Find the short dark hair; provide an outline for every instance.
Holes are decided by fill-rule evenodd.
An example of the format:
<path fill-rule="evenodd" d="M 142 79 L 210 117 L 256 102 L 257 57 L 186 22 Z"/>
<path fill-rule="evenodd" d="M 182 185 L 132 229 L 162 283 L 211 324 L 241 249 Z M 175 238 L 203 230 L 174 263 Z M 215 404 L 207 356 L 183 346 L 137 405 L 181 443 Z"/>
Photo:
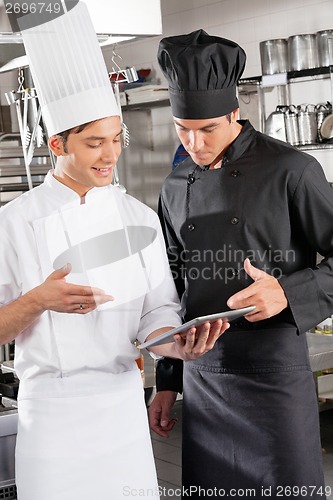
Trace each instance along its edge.
<path fill-rule="evenodd" d="M 231 117 L 231 113 L 227 113 L 229 114 L 225 115 L 229 123 L 230 125 L 231 123 L 231 119 L 232 121 Z"/>
<path fill-rule="evenodd" d="M 62 139 L 63 144 L 65 152 L 67 152 L 66 150 L 66 146 L 68 138 L 71 133 L 75 133 L 77 134 L 83 131 L 86 127 L 92 123 L 93 123 L 97 120 L 93 120 L 93 121 L 85 123 L 80 125 L 56 134 L 58 136 Z"/>

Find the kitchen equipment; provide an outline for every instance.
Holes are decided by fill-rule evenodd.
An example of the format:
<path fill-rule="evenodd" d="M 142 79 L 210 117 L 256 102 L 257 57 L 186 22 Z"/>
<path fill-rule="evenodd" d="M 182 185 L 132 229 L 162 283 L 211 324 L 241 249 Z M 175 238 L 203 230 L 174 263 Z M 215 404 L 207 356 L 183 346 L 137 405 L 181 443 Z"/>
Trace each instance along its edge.
<path fill-rule="evenodd" d="M 333 137 L 333 114 L 329 114 L 324 120 L 321 126 L 320 131 L 321 136 L 325 139 L 332 139 Z"/>
<path fill-rule="evenodd" d="M 0 136 L 0 207 L 18 196 L 29 189 L 26 173 L 25 163 L 20 134 L 5 134 Z M 32 182 L 34 187 L 42 183 L 47 173 L 52 167 L 49 151 L 45 144 L 44 146 L 37 148 L 29 166 L 31 174 Z M 5 355 L 5 359 L 10 359 L 9 355 Z"/>
<path fill-rule="evenodd" d="M 265 133 L 270 136 L 283 141 L 287 140 L 286 136 L 285 119 L 284 115 L 288 108 L 287 106 L 277 106 L 275 111 L 269 115 L 266 121 L 265 126 Z"/>
<path fill-rule="evenodd" d="M 126 193 L 127 190 L 126 189 L 124 185 L 120 184 L 120 181 L 118 169 L 117 165 L 114 166 L 113 175 L 113 184 L 114 186 L 119 188 L 121 192 Z"/>
<path fill-rule="evenodd" d="M 299 132 L 298 123 L 297 110 L 295 106 L 291 105 L 288 109 L 284 116 L 285 121 L 286 133 L 286 141 L 292 145 L 298 145 L 299 143 Z"/>
<path fill-rule="evenodd" d="M 269 75 L 273 74 L 286 72 L 288 69 L 288 44 L 287 39 L 273 39 L 260 42 L 259 46 L 260 48 L 261 66 L 263 75 Z"/>
<path fill-rule="evenodd" d="M 288 37 L 288 48 L 289 70 L 292 71 L 297 71 L 306 69 L 315 68 L 319 66 L 318 50 L 317 45 L 317 38 L 316 34 L 302 34 Z"/>
<path fill-rule="evenodd" d="M 24 85 L 25 81 L 24 71 L 21 67 L 18 72 L 18 90 L 7 92 L 5 95 L 9 105 L 15 105 L 21 139 L 24 160 L 28 185 L 31 190 L 33 187 L 33 181 L 30 168 L 34 153 L 36 142 L 39 145 L 43 144 L 43 132 L 40 125 L 41 117 L 41 105 L 38 109 L 36 104 L 37 96 L 34 88 L 28 88 Z M 31 125 L 34 129 L 30 130 L 28 122 L 28 113 L 29 107 L 31 110 Z"/>
<path fill-rule="evenodd" d="M 322 124 L 320 128 L 320 133 L 323 138 L 329 140 L 333 138 L 333 123 L 332 104 L 329 111 L 332 113 L 325 117 Z M 330 79 L 332 98 L 333 100 L 333 36 L 327 36 L 328 59 L 330 71 Z"/>
<path fill-rule="evenodd" d="M 129 131 L 126 125 L 123 121 L 121 105 L 120 102 L 119 85 L 118 81 L 114 81 L 113 85 L 115 97 L 120 111 L 120 116 L 122 128 L 122 137 L 121 135 L 122 143 L 122 147 L 126 148 L 129 144 Z M 120 182 L 117 164 L 113 168 L 113 185 L 119 188 L 121 192 L 126 193 L 126 189 L 124 185 L 120 184 Z"/>
<path fill-rule="evenodd" d="M 314 105 L 307 104 L 307 105 L 301 105 L 297 114 L 298 119 L 299 141 L 300 145 L 312 144 L 316 143 L 317 139 L 317 123 L 316 114 L 314 109 Z M 311 107 L 313 108 L 311 112 Z"/>
<path fill-rule="evenodd" d="M 323 67 L 326 67 L 330 65 L 329 40 L 331 37 L 333 40 L 333 29 L 328 29 L 330 30 L 322 30 L 317 32 L 316 37 L 317 35 L 317 39 L 318 55 L 319 65 Z"/>
<path fill-rule="evenodd" d="M 0 498 L 11 500 L 16 500 L 17 496 L 15 482 L 15 449 L 18 417 L 16 409 L 10 409 L 6 408 L 0 412 Z"/>
<path fill-rule="evenodd" d="M 317 122 L 317 140 L 320 144 L 326 138 L 324 138 L 321 133 L 321 128 L 322 124 L 325 119 L 331 112 L 332 108 L 331 104 L 328 102 L 325 104 L 319 104 L 315 107 Z"/>
<path fill-rule="evenodd" d="M 4 396 L 6 396 L 12 398 L 17 398 L 19 383 L 17 379 L 15 377 L 13 373 L 2 373 L 0 370 L 0 393 Z"/>
<path fill-rule="evenodd" d="M 121 104 L 120 99 L 119 84 L 122 82 L 132 83 L 138 80 L 138 75 L 136 69 L 132 67 L 122 70 L 116 61 L 116 57 L 122 58 L 115 51 L 113 48 L 112 61 L 112 71 L 109 75 L 113 88 L 116 100 L 119 110 L 122 129 L 122 147 L 126 149 L 129 145 L 130 140 L 130 136 L 128 128 L 124 122 L 123 119 Z M 121 192 L 126 193 L 126 189 L 124 185 L 120 184 L 118 168 L 115 164 L 113 172 L 113 185 L 119 188 Z"/>

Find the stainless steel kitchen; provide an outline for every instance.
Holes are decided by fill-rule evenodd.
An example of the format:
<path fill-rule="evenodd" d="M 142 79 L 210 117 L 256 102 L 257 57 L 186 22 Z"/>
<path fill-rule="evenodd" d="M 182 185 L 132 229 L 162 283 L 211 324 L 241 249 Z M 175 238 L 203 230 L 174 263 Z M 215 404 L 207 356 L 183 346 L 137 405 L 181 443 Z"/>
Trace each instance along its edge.
<path fill-rule="evenodd" d="M 282 498 L 333 499 L 333 285 L 333 222 L 329 226 L 333 194 L 333 0 L 54 0 L 46 2 L 0 0 L 0 266 L 0 500 L 120 500 L 124 498 Z M 239 52 L 228 84 L 235 93 L 230 109 L 219 103 L 207 81 L 229 66 L 217 63 L 220 49 L 229 65 L 231 48 Z M 61 291 L 63 284 L 75 285 L 75 306 L 44 306 L 53 279 Z M 195 150 L 194 144 L 199 135 L 207 149 L 223 117 L 235 133 L 220 132 L 219 141 L 230 139 L 225 150 L 218 149 L 210 162 L 208 153 Z M 247 288 L 266 283 L 267 309 L 255 296 L 240 296 Z M 195 58 L 196 42 L 214 43 L 212 55 Z M 85 170 L 94 154 L 97 159 L 90 173 L 67 180 L 82 162 Z M 109 131 L 114 134 L 105 164 L 97 151 L 106 146 Z M 191 320 L 195 320 L 177 338 L 165 332 Z M 190 94 L 197 74 L 201 93 L 196 101 Z M 199 346 L 204 332 L 208 333 L 200 353 L 188 347 L 190 341 Z M 110 88 L 99 98 L 98 91 L 106 77 Z M 229 309 L 240 309 L 239 318 L 231 319 Z M 58 29 L 56 48 L 50 34 Z M 97 190 L 102 199 L 92 207 Z M 281 292 L 286 305 L 276 304 Z M 41 329 L 50 330 L 44 341 Z M 263 333 L 276 338 L 266 342 Z M 108 132 L 98 126 L 108 122 Z M 230 331 L 222 329 L 230 319 Z"/>

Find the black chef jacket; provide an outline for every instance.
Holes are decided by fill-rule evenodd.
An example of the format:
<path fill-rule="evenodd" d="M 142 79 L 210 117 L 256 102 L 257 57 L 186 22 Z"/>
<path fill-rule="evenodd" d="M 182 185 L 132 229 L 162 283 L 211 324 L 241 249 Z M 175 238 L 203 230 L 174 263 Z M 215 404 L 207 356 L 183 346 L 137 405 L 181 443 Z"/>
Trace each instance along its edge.
<path fill-rule="evenodd" d="M 183 305 L 184 319 L 189 320 L 197 316 L 223 311 L 230 296 L 253 283 L 243 269 L 244 258 L 249 257 L 253 265 L 278 278 L 288 300 L 289 307 L 276 316 L 260 322 L 251 323 L 243 319 L 233 322 L 231 327 L 218 341 L 212 351 L 195 361 L 186 363 L 188 392 L 185 401 L 185 419 L 188 424 L 185 436 L 185 482 L 190 485 L 201 473 L 195 469 L 196 448 L 212 437 L 204 430 L 213 423 L 209 419 L 201 425 L 199 444 L 192 442 L 198 423 L 192 428 L 190 420 L 195 407 L 198 412 L 207 404 L 205 392 L 217 383 L 206 374 L 223 373 L 233 377 L 240 374 L 231 385 L 240 399 L 250 390 L 257 398 L 260 386 L 241 378 L 266 373 L 266 389 L 285 383 L 285 372 L 292 372 L 294 388 L 287 396 L 291 398 L 296 387 L 301 398 L 312 390 L 305 335 L 300 335 L 333 313 L 333 193 L 318 162 L 312 157 L 286 144 L 256 131 L 247 120 L 241 132 L 225 154 L 222 168 L 214 170 L 202 170 L 189 158 L 176 168 L 166 180 L 161 191 L 159 212 L 168 250 L 170 265 Z M 171 365 L 179 366 L 179 361 L 166 359 L 159 362 L 157 370 L 157 389 L 181 390 L 181 372 L 178 368 L 174 377 Z M 314 463 L 318 463 L 318 434 L 315 403 L 313 396 L 306 411 L 311 416 L 314 440 L 311 444 L 316 450 L 313 454 L 316 458 L 304 466 L 304 482 L 310 471 L 314 471 L 319 485 L 321 481 L 321 471 L 315 470 Z M 223 406 L 217 389 L 210 399 L 223 415 L 228 405 Z M 242 474 L 237 467 L 226 474 L 242 484 Z M 211 468 L 220 461 L 208 451 L 206 465 L 211 461 Z M 305 429 L 301 417 L 290 414 L 290 418 Z M 284 460 L 282 451 L 276 446 L 276 463 Z M 295 462 L 307 451 L 306 445 L 298 446 L 299 455 Z M 284 419 L 290 419 L 287 411 L 281 421 L 281 433 L 285 432 Z M 211 486 L 219 481 L 213 473 L 207 484 Z M 241 444 L 234 442 L 233 446 L 246 456 Z M 272 398 L 271 407 L 279 406 L 279 398 Z M 300 443 L 306 440 L 305 434 L 298 436 L 294 438 Z M 284 376 L 278 380 L 271 375 L 281 372 Z M 324 258 L 316 265 L 317 251 Z M 256 442 L 262 438 L 254 432 L 252 438 Z M 231 419 L 235 423 L 240 415 L 236 413 Z M 297 477 L 296 483 L 302 486 L 303 479 Z M 230 419 L 224 415 L 226 425 L 230 425 Z M 279 419 L 273 410 L 270 418 Z M 203 372 L 208 378 L 203 384 Z M 227 458 L 221 458 L 221 468 Z M 284 479 L 277 474 L 277 482 Z M 206 412 L 201 418 L 202 423 L 206 417 Z M 298 370 L 304 374 L 304 382 Z"/>

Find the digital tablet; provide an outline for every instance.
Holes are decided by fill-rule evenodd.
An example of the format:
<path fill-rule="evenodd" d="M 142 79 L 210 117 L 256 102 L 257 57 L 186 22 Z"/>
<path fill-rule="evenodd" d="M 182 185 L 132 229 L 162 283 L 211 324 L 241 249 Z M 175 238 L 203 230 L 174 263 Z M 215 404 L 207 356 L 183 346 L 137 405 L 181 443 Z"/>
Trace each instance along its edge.
<path fill-rule="evenodd" d="M 174 341 L 173 337 L 175 334 L 183 332 L 194 326 L 199 326 L 208 321 L 208 322 L 212 323 L 221 318 L 225 322 L 229 322 L 247 314 L 255 309 L 255 306 L 254 306 L 244 308 L 226 311 L 220 313 L 216 313 L 211 315 L 201 316 L 191 320 L 179 326 L 139 345 L 138 348 L 141 349 L 164 344 L 169 343 Z"/>

